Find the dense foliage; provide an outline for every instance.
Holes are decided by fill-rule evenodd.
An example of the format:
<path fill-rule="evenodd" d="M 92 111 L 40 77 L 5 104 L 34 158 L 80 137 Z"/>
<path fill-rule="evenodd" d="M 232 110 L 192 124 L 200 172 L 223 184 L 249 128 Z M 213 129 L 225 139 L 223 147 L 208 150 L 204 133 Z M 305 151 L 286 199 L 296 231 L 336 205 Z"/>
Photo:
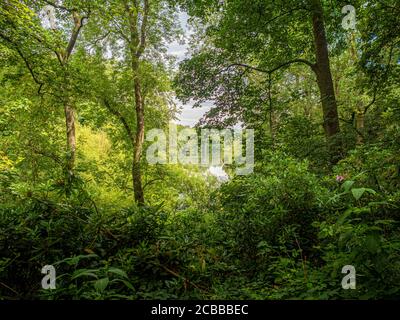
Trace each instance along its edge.
<path fill-rule="evenodd" d="M 38 1 L 1 0 L 0 13 L 0 299 L 396 299 L 400 298 L 400 32 L 400 6 L 398 1 L 351 1 L 357 11 L 357 30 L 346 30 L 341 27 L 343 1 L 208 1 L 174 1 L 154 0 L 132 1 Z M 197 128 L 231 128 L 236 125 L 255 130 L 255 166 L 252 174 L 241 176 L 235 174 L 235 164 L 224 165 L 230 180 L 222 182 L 201 166 L 178 164 L 148 164 L 145 155 L 149 143 L 144 134 L 154 128 L 165 130 L 178 115 L 175 94 L 182 102 L 194 101 L 195 107 L 212 100 L 213 106 L 198 123 Z M 178 9 L 189 13 L 193 33 L 187 58 L 178 64 L 167 52 L 167 43 L 183 37 L 177 16 Z M 46 290 L 41 288 L 41 268 L 52 264 L 57 270 L 56 290 Z M 353 265 L 357 273 L 356 289 L 342 289 L 342 267 Z M 44 27 L 38 13 L 47 4 L 53 8 L 55 16 L 50 18 L 50 27 Z M 322 18 L 324 37 L 312 28 L 320 30 Z"/>

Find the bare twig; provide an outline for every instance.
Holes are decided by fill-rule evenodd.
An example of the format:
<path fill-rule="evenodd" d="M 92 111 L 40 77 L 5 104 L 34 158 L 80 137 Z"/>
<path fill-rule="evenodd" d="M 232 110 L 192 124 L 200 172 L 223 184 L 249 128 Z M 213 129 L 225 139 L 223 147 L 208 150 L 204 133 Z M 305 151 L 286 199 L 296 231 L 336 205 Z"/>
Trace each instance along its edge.
<path fill-rule="evenodd" d="M 19 293 L 15 290 L 4 283 L 2 282 L 0 282 L 1 285 L 15 293 L 15 294 L 19 296 Z"/>

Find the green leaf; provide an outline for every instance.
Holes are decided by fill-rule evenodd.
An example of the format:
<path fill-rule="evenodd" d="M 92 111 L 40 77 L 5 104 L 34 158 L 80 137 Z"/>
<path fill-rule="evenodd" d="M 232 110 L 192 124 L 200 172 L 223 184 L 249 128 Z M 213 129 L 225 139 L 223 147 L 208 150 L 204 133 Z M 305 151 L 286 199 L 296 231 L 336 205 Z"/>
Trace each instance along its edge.
<path fill-rule="evenodd" d="M 111 283 L 122 283 L 127 287 L 133 291 L 135 291 L 135 289 L 133 285 L 128 281 L 123 279 L 114 279 L 109 282 Z"/>
<path fill-rule="evenodd" d="M 72 280 L 83 276 L 87 276 L 97 278 L 99 277 L 94 273 L 98 271 L 95 269 L 77 269 L 73 274 L 71 278 Z"/>
<path fill-rule="evenodd" d="M 374 221 L 374 224 L 379 224 L 388 225 L 396 223 L 396 221 L 391 219 L 387 219 L 385 220 L 378 220 Z"/>
<path fill-rule="evenodd" d="M 67 258 L 63 260 L 59 261 L 53 264 L 55 265 L 63 263 L 65 263 L 69 265 L 76 265 L 78 264 L 80 260 L 93 258 L 97 258 L 99 256 L 95 254 L 90 254 L 86 255 L 80 255 L 69 258 Z"/>
<path fill-rule="evenodd" d="M 370 188 L 365 188 L 365 191 L 371 193 L 372 194 L 376 194 L 376 191 Z"/>
<path fill-rule="evenodd" d="M 95 281 L 94 286 L 97 291 L 102 292 L 105 290 L 109 282 L 109 278 L 107 276 L 106 278 L 102 278 Z"/>
<path fill-rule="evenodd" d="M 365 240 L 365 246 L 370 253 L 374 254 L 379 252 L 380 250 L 380 245 L 379 236 L 376 234 L 368 234 Z"/>
<path fill-rule="evenodd" d="M 373 189 L 367 188 L 354 188 L 351 190 L 353 195 L 356 200 L 359 200 L 364 193 L 367 192 L 372 194 L 376 194 L 376 193 Z"/>
<path fill-rule="evenodd" d="M 125 280 L 122 280 L 123 283 L 130 289 L 134 291 L 135 291 L 135 290 L 132 284 L 129 282 Z"/>
<path fill-rule="evenodd" d="M 117 268 L 110 268 L 109 267 L 108 272 L 116 274 L 124 278 L 128 279 L 128 276 L 125 271 L 122 270 Z"/>
<path fill-rule="evenodd" d="M 347 209 L 338 219 L 337 222 L 338 225 L 342 225 L 346 219 L 350 214 L 354 212 L 354 209 L 352 208 Z"/>
<path fill-rule="evenodd" d="M 356 182 L 352 181 L 348 180 L 350 181 L 346 181 L 342 184 L 342 188 L 347 192 L 349 191 L 352 186 L 352 185 Z"/>
<path fill-rule="evenodd" d="M 353 197 L 357 200 L 359 200 L 366 190 L 365 188 L 353 188 L 351 191 L 353 195 Z"/>

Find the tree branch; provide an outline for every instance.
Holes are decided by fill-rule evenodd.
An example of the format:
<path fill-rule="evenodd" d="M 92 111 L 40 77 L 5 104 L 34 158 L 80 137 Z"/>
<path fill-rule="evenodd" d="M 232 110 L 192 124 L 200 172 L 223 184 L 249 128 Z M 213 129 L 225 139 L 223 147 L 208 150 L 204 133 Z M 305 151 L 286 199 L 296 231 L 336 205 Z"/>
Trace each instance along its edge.
<path fill-rule="evenodd" d="M 365 139 L 365 138 L 364 134 L 353 125 L 353 121 L 351 120 L 347 120 L 339 117 L 339 120 L 346 123 L 350 125 L 350 129 L 351 128 L 359 135 L 364 139 Z"/>
<path fill-rule="evenodd" d="M 147 187 L 153 183 L 157 181 L 163 181 L 164 179 L 164 177 L 157 177 L 159 178 L 155 178 L 146 182 L 143 187 L 143 190 L 147 189 L 145 188 Z"/>
<path fill-rule="evenodd" d="M 40 155 L 53 160 L 58 164 L 62 166 L 63 165 L 63 161 L 55 154 L 49 151 L 43 150 L 38 149 L 37 147 L 33 145 L 31 141 L 28 144 L 28 146 L 33 153 Z"/>
<path fill-rule="evenodd" d="M 35 74 L 33 70 L 33 68 L 26 57 L 24 55 L 21 50 L 16 43 L 15 44 L 12 40 L 0 33 L 0 37 L 12 44 L 12 45 L 15 49 L 24 62 L 32 77 L 35 82 L 35 83 L 39 85 L 38 94 L 40 94 L 41 89 L 44 84 L 44 83 L 39 80 Z"/>
<path fill-rule="evenodd" d="M 43 1 L 49 5 L 53 6 L 55 8 L 67 11 L 67 12 L 71 12 L 75 9 L 71 9 L 64 6 L 59 5 L 51 1 L 45 0 L 41 0 Z"/>
<path fill-rule="evenodd" d="M 130 43 L 130 49 L 133 53 L 134 49 L 136 55 L 136 51 L 137 48 L 135 47 L 139 45 L 139 37 L 137 27 L 137 14 L 136 10 L 132 10 L 132 9 L 127 1 L 125 0 L 124 2 L 125 10 L 128 15 L 129 26 L 130 34 L 130 38 L 128 43 Z"/>
<path fill-rule="evenodd" d="M 80 17 L 78 13 L 75 11 L 73 11 L 74 27 L 65 53 L 63 61 L 66 62 L 69 58 L 74 48 L 81 29 L 83 25 L 83 19 L 88 18 L 86 17 Z"/>
<path fill-rule="evenodd" d="M 363 114 L 365 115 L 370 107 L 376 102 L 376 100 L 377 90 L 374 90 L 374 92 L 372 100 L 368 105 L 364 107 L 364 109 Z"/>
<path fill-rule="evenodd" d="M 108 100 L 107 99 L 103 99 L 103 102 L 105 106 L 109 111 L 112 114 L 118 118 L 124 127 L 133 145 L 135 144 L 135 141 L 134 136 L 130 127 L 126 119 L 125 118 L 119 111 L 112 108 Z"/>
<path fill-rule="evenodd" d="M 225 70 L 227 70 L 233 67 L 237 66 L 242 67 L 256 71 L 263 73 L 271 74 L 276 71 L 282 68 L 290 65 L 296 63 L 302 63 L 307 65 L 315 72 L 317 72 L 316 65 L 309 61 L 304 59 L 295 59 L 288 61 L 279 65 L 272 69 L 268 70 L 267 70 L 241 63 L 234 63 L 226 67 Z"/>
<path fill-rule="evenodd" d="M 145 48 L 146 42 L 146 31 L 148 19 L 149 11 L 149 0 L 144 0 L 144 10 L 142 23 L 140 33 L 140 42 L 139 46 L 137 50 L 136 56 L 139 58 L 143 53 Z"/>
<path fill-rule="evenodd" d="M 284 16 L 288 14 L 290 14 L 294 12 L 294 11 L 301 10 L 307 10 L 307 8 L 300 6 L 301 7 L 297 7 L 282 13 L 276 16 L 265 22 L 264 23 L 265 26 Z"/>
<path fill-rule="evenodd" d="M 105 39 L 110 35 L 111 31 L 108 31 L 107 33 L 94 41 L 94 45 L 95 45 L 99 44 L 97 43 Z"/>

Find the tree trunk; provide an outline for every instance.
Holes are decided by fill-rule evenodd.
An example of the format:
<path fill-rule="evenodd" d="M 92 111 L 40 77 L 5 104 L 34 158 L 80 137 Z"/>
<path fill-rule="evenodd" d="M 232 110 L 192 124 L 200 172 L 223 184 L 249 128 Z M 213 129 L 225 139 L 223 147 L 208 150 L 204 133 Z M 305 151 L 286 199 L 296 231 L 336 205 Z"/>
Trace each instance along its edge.
<path fill-rule="evenodd" d="M 139 60 L 145 49 L 146 45 L 146 40 L 147 24 L 149 12 L 149 0 L 144 0 L 143 5 L 141 26 L 139 28 L 139 22 L 138 13 L 140 10 L 138 1 L 124 1 L 125 12 L 126 12 L 129 23 L 130 33 L 129 45 L 132 67 L 132 72 L 134 84 L 135 105 L 136 117 L 136 124 L 135 141 L 132 168 L 132 175 L 135 201 L 140 206 L 144 204 L 144 196 L 141 173 L 141 167 L 140 163 L 141 159 L 144 139 L 144 103 L 141 88 L 141 81 L 139 69 Z"/>
<path fill-rule="evenodd" d="M 68 72 L 68 65 L 69 59 L 76 44 L 82 25 L 83 18 L 74 10 L 72 10 L 73 17 L 74 23 L 74 27 L 69 41 L 66 50 L 63 52 L 55 52 L 58 58 L 61 66 L 65 74 L 65 84 L 61 88 L 64 95 L 64 108 L 66 123 L 67 147 L 67 160 L 66 167 L 68 175 L 68 184 L 70 184 L 74 171 L 75 162 L 76 154 L 76 145 L 75 122 L 74 108 L 71 102 L 71 95 L 70 76 Z M 55 26 L 52 27 L 55 29 Z"/>
<path fill-rule="evenodd" d="M 365 123 L 365 115 L 366 111 L 362 104 L 361 100 L 359 100 L 357 104 L 358 104 L 355 112 L 355 126 L 357 134 L 356 141 L 356 145 L 360 145 L 364 143 L 364 138 L 363 134 Z M 351 32 L 349 41 L 350 43 L 350 49 L 352 61 L 352 65 L 356 65 L 358 60 L 357 54 L 356 43 L 355 35 Z M 360 96 L 361 98 L 361 93 Z"/>
<path fill-rule="evenodd" d="M 75 163 L 76 146 L 75 123 L 74 109 L 73 108 L 70 104 L 69 102 L 66 102 L 64 106 L 65 116 L 66 122 L 67 144 L 67 168 L 68 172 L 72 175 Z"/>
<path fill-rule="evenodd" d="M 358 145 L 363 144 L 363 137 L 362 133 L 364 129 L 365 117 L 364 112 L 360 111 L 357 111 L 356 114 L 356 125 L 357 135 L 357 139 L 356 141 Z"/>
<path fill-rule="evenodd" d="M 312 21 L 314 38 L 316 61 L 315 70 L 320 93 L 323 112 L 324 128 L 328 143 L 331 155 L 331 161 L 335 164 L 339 159 L 341 148 L 340 142 L 333 140 L 333 137 L 340 132 L 338 113 L 331 71 L 328 51 L 328 47 L 325 30 L 324 22 L 323 9 L 320 0 L 312 0 Z"/>
<path fill-rule="evenodd" d="M 144 194 L 142 185 L 141 168 L 140 164 L 141 158 L 144 139 L 144 105 L 141 92 L 141 86 L 139 76 L 139 72 L 138 61 L 133 61 L 132 66 L 134 78 L 135 110 L 136 108 L 136 122 L 137 126 L 136 130 L 134 150 L 132 170 L 132 174 L 134 193 L 135 201 L 140 205 L 144 205 Z"/>

